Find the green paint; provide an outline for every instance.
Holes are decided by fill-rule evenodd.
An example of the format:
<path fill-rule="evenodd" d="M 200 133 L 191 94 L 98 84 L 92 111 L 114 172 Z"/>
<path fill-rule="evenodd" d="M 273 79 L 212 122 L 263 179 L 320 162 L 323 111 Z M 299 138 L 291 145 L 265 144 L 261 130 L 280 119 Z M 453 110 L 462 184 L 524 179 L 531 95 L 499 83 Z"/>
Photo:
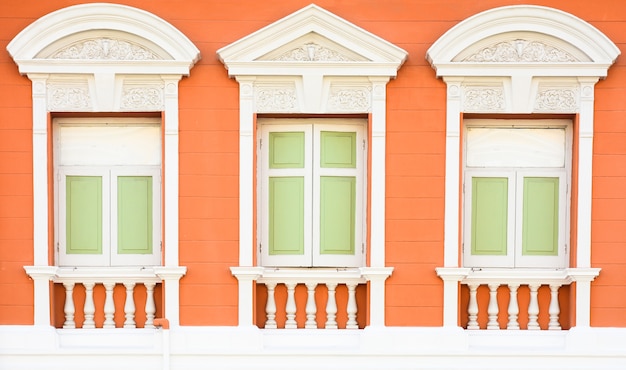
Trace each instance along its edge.
<path fill-rule="evenodd" d="M 151 254 L 153 250 L 153 221 L 152 182 L 153 180 L 151 176 L 118 176 L 117 181 L 117 248 L 119 254 Z"/>
<path fill-rule="evenodd" d="M 471 253 L 475 255 L 507 255 L 507 249 L 508 199 L 508 178 L 494 177 L 474 177 L 472 180 L 472 206 L 471 235 Z"/>
<path fill-rule="evenodd" d="M 304 177 L 269 177 L 269 240 L 268 253 L 271 255 L 304 255 Z"/>
<path fill-rule="evenodd" d="M 304 168 L 305 148 L 305 136 L 304 132 L 269 132 L 269 168 L 273 169 L 294 168 Z"/>
<path fill-rule="evenodd" d="M 66 254 L 102 254 L 102 177 L 98 176 L 66 176 Z"/>
<path fill-rule="evenodd" d="M 522 240 L 522 255 L 551 256 L 558 256 L 559 203 L 559 177 L 524 177 Z"/>
<path fill-rule="evenodd" d="M 355 251 L 355 216 L 356 194 L 356 177 L 332 177 L 322 176 L 320 179 L 320 254 L 344 254 L 353 255 Z"/>
<path fill-rule="evenodd" d="M 325 168 L 356 168 L 356 132 L 344 132 L 322 131 L 320 133 L 320 167 Z"/>

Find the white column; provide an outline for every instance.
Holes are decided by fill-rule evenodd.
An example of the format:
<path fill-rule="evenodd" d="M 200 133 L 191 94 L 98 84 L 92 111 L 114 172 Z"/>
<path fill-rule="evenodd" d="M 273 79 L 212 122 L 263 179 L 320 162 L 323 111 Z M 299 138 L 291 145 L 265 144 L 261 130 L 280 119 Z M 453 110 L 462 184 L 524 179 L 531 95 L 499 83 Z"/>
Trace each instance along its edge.
<path fill-rule="evenodd" d="M 238 77 L 240 98 L 239 115 L 240 119 L 239 128 L 239 242 L 239 267 L 246 267 L 253 266 L 255 248 L 253 244 L 254 240 L 253 232 L 254 228 L 253 222 L 254 198 L 254 156 L 255 152 L 254 133 L 254 78 L 246 77 L 247 78 Z M 242 302 L 240 299 L 240 313 L 242 309 Z"/>
<path fill-rule="evenodd" d="M 362 276 L 369 282 L 369 289 L 370 293 L 369 300 L 370 307 L 369 326 L 373 327 L 380 326 L 385 326 L 385 281 L 391 274 L 394 268 L 390 267 L 377 268 L 373 267 L 365 267 L 361 269 Z"/>
<path fill-rule="evenodd" d="M 65 321 L 62 328 L 75 329 L 75 322 L 74 318 L 75 312 L 75 307 L 73 297 L 73 290 L 75 286 L 75 282 L 62 283 L 66 290 L 66 296 L 64 306 Z"/>
<path fill-rule="evenodd" d="M 277 329 L 277 324 L 275 319 L 277 310 L 275 298 L 275 288 L 277 284 L 273 282 L 269 282 L 265 284 L 267 289 L 267 300 L 265 309 L 266 313 L 266 320 L 264 328 L 269 329 Z"/>
<path fill-rule="evenodd" d="M 326 311 L 327 319 L 325 325 L 326 329 L 338 329 L 336 318 L 337 310 L 338 312 L 336 301 L 336 289 L 337 283 L 325 283 L 328 291 L 328 298 L 326 307 Z"/>
<path fill-rule="evenodd" d="M 287 288 L 287 299 L 285 308 L 286 316 L 285 329 L 297 329 L 297 324 L 295 319 L 296 315 L 297 308 L 295 300 L 295 289 L 297 284 L 293 282 L 285 283 L 285 285 Z"/>
<path fill-rule="evenodd" d="M 306 316 L 305 328 L 310 329 L 316 329 L 317 327 L 316 317 L 317 309 L 315 299 L 315 291 L 317 284 L 316 282 L 306 282 L 307 292 L 307 300 L 305 308 Z"/>
<path fill-rule="evenodd" d="M 105 319 L 103 324 L 103 328 L 115 328 L 114 313 L 115 315 L 115 307 L 113 295 L 113 291 L 116 283 L 110 282 L 103 283 L 105 290 L 105 299 L 104 306 L 103 310 Z"/>
<path fill-rule="evenodd" d="M 500 284 L 488 284 L 489 289 L 490 293 L 489 295 L 488 312 L 488 320 L 487 329 L 494 330 L 498 330 L 500 329 L 499 325 L 498 320 L 499 309 L 497 299 L 497 290 Z"/>
<path fill-rule="evenodd" d="M 529 284 L 530 294 L 530 299 L 528 309 L 528 325 L 527 330 L 540 330 L 540 327 L 538 323 L 539 308 L 538 301 L 538 290 L 541 286 L 538 284 Z"/>
<path fill-rule="evenodd" d="M 348 291 L 347 314 L 347 318 L 346 329 L 358 329 L 358 324 L 356 319 L 357 315 L 358 309 L 356 301 L 356 288 L 358 284 L 354 283 L 348 283 L 346 284 Z"/>
<path fill-rule="evenodd" d="M 436 268 L 437 275 L 444 281 L 443 314 L 443 325 L 446 327 L 459 327 L 459 304 L 458 300 L 459 290 L 459 282 L 463 280 L 469 274 L 470 270 L 469 268 L 460 268 L 452 267 L 448 268 L 444 267 L 440 267 Z"/>
<path fill-rule="evenodd" d="M 231 273 L 238 279 L 238 300 L 239 304 L 238 319 L 238 324 L 240 327 L 253 326 L 254 310 L 254 304 L 253 300 L 254 294 L 255 281 L 263 274 L 263 267 L 231 267 Z"/>
<path fill-rule="evenodd" d="M 370 148 L 371 156 L 370 191 L 371 195 L 370 204 L 370 223 L 371 227 L 370 234 L 370 267 L 385 267 L 385 222 L 386 168 L 386 85 L 389 79 L 387 76 L 381 78 L 370 78 L 372 85 L 371 128 L 371 135 Z M 374 302 L 371 298 L 369 302 Z"/>
<path fill-rule="evenodd" d="M 158 266 L 160 267 L 154 267 L 154 272 L 163 282 L 163 294 L 165 295 L 164 304 L 164 311 L 163 316 L 168 319 L 171 328 L 179 326 L 180 318 L 180 286 L 179 282 L 180 278 L 186 274 L 186 267 L 182 266 L 172 267 Z"/>
<path fill-rule="evenodd" d="M 480 329 L 480 327 L 477 320 L 479 311 L 479 307 L 477 301 L 477 290 L 480 285 L 476 283 L 468 284 L 469 291 L 468 314 L 468 320 L 467 329 L 472 330 L 476 330 Z M 453 326 L 452 324 L 447 326 Z"/>
<path fill-rule="evenodd" d="M 164 126 L 163 169 L 164 177 L 163 181 L 164 201 L 163 209 L 164 229 L 164 266 L 179 266 L 179 261 L 178 251 L 179 249 L 179 229 L 178 231 L 179 217 L 178 197 L 179 191 L 179 132 L 178 97 L 178 82 L 182 76 L 162 76 L 164 83 Z"/>
<path fill-rule="evenodd" d="M 549 308 L 549 321 L 548 330 L 562 330 L 559 322 L 560 308 L 558 297 L 558 292 L 561 285 L 559 284 L 550 284 L 551 298 Z"/>
<path fill-rule="evenodd" d="M 126 296 L 125 300 L 124 309 L 125 317 L 124 328 L 136 328 L 135 315 L 135 309 L 136 311 L 134 300 L 134 289 L 136 284 L 133 282 L 124 283 L 126 290 Z"/>
<path fill-rule="evenodd" d="M 590 327 L 590 298 L 591 282 L 599 275 L 600 269 L 598 268 L 590 268 L 586 269 L 575 268 L 571 269 L 568 269 L 568 273 L 576 283 L 576 322 L 575 326 L 578 328 L 586 328 Z"/>
<path fill-rule="evenodd" d="M 50 326 L 51 322 L 50 301 L 50 281 L 52 280 L 56 273 L 57 268 L 53 266 L 24 266 L 25 271 L 32 280 L 33 278 L 34 290 L 34 325 L 39 326 Z"/>
<path fill-rule="evenodd" d="M 82 327 L 86 329 L 95 328 L 94 313 L 95 315 L 95 305 L 93 297 L 93 289 L 96 283 L 92 282 L 84 282 L 83 285 L 85 288 L 85 302 L 83 310 L 84 312 L 84 321 Z"/>
<path fill-rule="evenodd" d="M 507 326 L 507 330 L 519 330 L 520 328 L 518 320 L 519 311 L 518 296 L 517 292 L 520 284 L 509 284 L 508 286 L 510 293 L 510 297 L 508 309 L 509 319 Z"/>

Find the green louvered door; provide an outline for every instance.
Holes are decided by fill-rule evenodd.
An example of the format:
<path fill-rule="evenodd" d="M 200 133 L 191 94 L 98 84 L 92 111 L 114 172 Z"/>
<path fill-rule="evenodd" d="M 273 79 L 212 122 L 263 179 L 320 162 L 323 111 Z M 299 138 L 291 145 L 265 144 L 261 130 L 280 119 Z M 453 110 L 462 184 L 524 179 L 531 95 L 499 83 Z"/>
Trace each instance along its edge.
<path fill-rule="evenodd" d="M 362 245 L 363 149 L 362 124 L 322 124 L 308 120 L 295 120 L 289 124 L 261 124 L 260 174 L 261 184 L 261 219 L 259 223 L 261 231 L 261 263 L 266 266 L 361 266 L 363 261 Z"/>

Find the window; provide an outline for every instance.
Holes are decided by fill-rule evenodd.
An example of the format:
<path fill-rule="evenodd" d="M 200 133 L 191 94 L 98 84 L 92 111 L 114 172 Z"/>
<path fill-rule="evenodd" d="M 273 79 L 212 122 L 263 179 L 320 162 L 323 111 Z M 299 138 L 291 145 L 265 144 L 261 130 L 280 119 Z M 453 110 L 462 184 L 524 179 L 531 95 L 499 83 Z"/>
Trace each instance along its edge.
<path fill-rule="evenodd" d="M 259 218 L 261 262 L 264 266 L 320 267 L 325 266 L 358 267 L 364 264 L 364 234 L 365 186 L 364 182 L 365 160 L 365 123 L 361 120 L 321 120 L 307 119 L 293 120 L 259 120 L 260 142 L 260 214 Z"/>
<path fill-rule="evenodd" d="M 468 120 L 465 133 L 464 216 L 464 267 L 566 267 L 567 232 L 568 216 L 571 140 L 571 124 L 564 120 L 518 121 L 500 120 Z"/>
<path fill-rule="evenodd" d="M 54 119 L 54 141 L 56 180 L 55 185 L 56 205 L 55 230 L 59 266 L 113 266 L 160 265 L 160 244 L 161 239 L 160 216 L 161 183 L 160 179 L 161 143 L 159 120 L 141 119 Z"/>

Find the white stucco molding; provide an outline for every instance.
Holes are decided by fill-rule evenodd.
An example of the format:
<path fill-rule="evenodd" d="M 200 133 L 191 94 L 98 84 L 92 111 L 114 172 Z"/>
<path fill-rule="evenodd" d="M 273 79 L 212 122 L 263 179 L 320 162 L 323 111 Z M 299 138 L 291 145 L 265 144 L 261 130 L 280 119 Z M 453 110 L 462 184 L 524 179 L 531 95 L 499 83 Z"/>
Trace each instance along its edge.
<path fill-rule="evenodd" d="M 372 198 L 368 201 L 371 217 L 370 267 L 385 267 L 385 144 L 386 122 L 386 85 L 407 58 L 407 52 L 371 33 L 315 5 L 312 4 L 216 51 L 218 56 L 228 70 L 229 75 L 237 80 L 240 86 L 240 106 L 239 221 L 239 267 L 253 266 L 255 252 L 253 228 L 255 152 L 254 133 L 254 118 L 257 113 L 321 114 L 369 114 L 371 121 L 371 181 L 369 185 Z M 248 314 L 252 308 L 241 306 L 252 303 L 246 295 L 250 294 L 248 287 L 239 291 L 240 313 L 245 313 L 240 322 L 249 322 Z M 376 312 L 382 317 L 371 320 L 384 323 L 384 310 Z"/>
<path fill-rule="evenodd" d="M 8 44 L 7 49 L 18 66 L 20 73 L 28 76 L 32 83 L 33 139 L 33 226 L 34 266 L 47 266 L 49 262 L 49 207 L 48 158 L 49 112 L 161 112 L 163 116 L 164 207 L 168 210 L 164 215 L 164 267 L 178 268 L 178 102 L 178 83 L 183 76 L 189 75 L 190 68 L 200 59 L 200 52 L 187 37 L 166 21 L 146 11 L 118 4 L 93 3 L 70 6 L 41 17 L 23 30 Z M 178 323 L 178 279 L 165 279 L 168 292 L 166 300 L 170 322 Z M 35 317 L 37 322 L 50 320 L 49 294 L 42 289 L 35 289 Z"/>
<path fill-rule="evenodd" d="M 591 191 L 594 114 L 594 87 L 598 80 L 606 77 L 608 68 L 614 63 L 620 52 L 613 42 L 592 25 L 568 13 L 547 7 L 527 5 L 517 5 L 491 9 L 473 16 L 452 27 L 429 48 L 426 58 L 447 85 L 446 124 L 445 210 L 444 223 L 444 268 L 454 268 L 463 266 L 459 254 L 460 217 L 461 213 L 459 194 L 460 185 L 461 117 L 463 113 L 523 114 L 534 113 L 577 114 L 578 166 L 577 230 L 575 265 L 580 269 L 591 268 Z M 453 311 L 458 308 L 457 283 L 446 283 L 444 287 L 446 321 L 451 324 Z M 577 312 L 589 312 L 589 299 L 577 300 Z M 582 317 L 577 324 L 588 325 L 588 317 Z M 583 289 L 586 284 L 578 284 L 576 289 Z"/>

